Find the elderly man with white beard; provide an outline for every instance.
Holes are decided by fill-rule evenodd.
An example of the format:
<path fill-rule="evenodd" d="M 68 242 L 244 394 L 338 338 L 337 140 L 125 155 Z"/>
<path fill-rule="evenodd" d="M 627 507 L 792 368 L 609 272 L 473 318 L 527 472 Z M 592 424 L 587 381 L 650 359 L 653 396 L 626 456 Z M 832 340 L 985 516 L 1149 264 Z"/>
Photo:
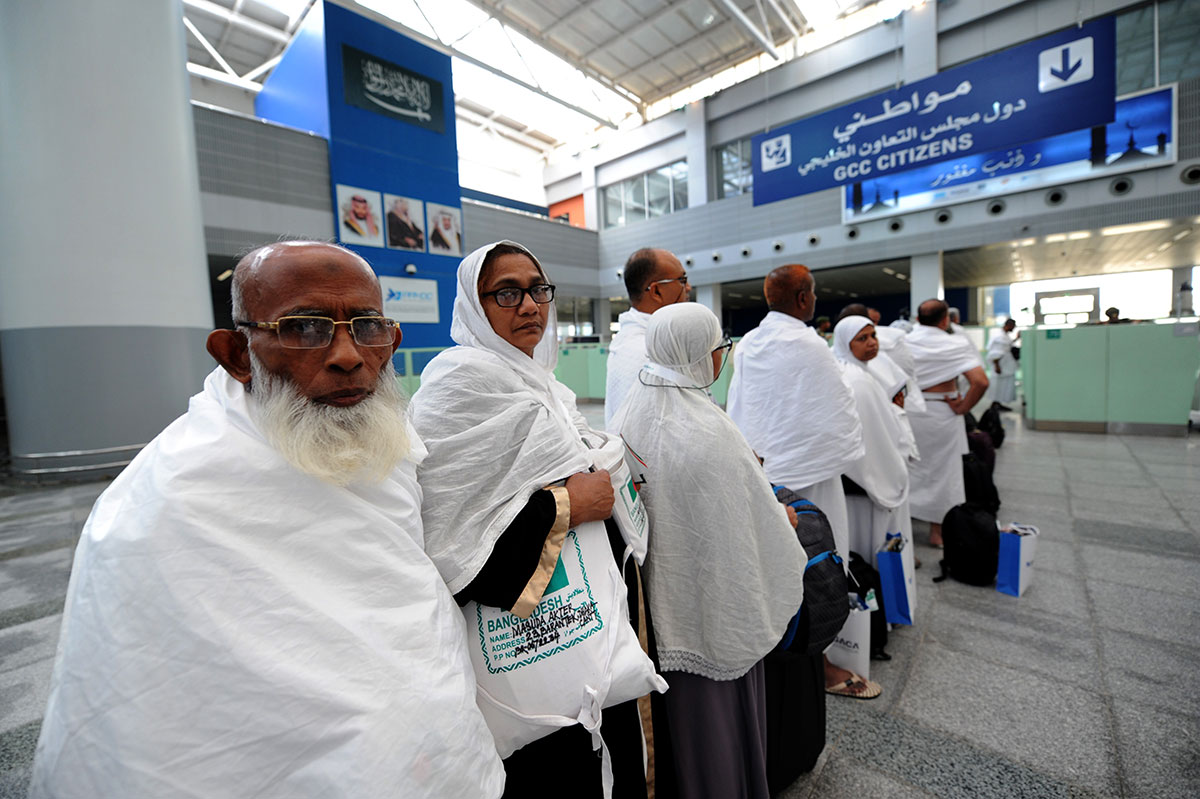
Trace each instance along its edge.
<path fill-rule="evenodd" d="M 461 614 L 422 546 L 421 491 L 414 473 L 426 450 L 408 423 L 390 360 L 402 337 L 396 322 L 383 317 L 380 284 L 366 261 L 345 248 L 314 242 L 286 242 L 259 248 L 240 261 L 233 278 L 234 329 L 213 331 L 207 348 L 219 364 L 184 414 L 151 442 L 96 502 L 76 551 L 49 700 L 33 768 L 30 797 L 416 797 L 499 797 L 504 771 L 477 705 Z"/>

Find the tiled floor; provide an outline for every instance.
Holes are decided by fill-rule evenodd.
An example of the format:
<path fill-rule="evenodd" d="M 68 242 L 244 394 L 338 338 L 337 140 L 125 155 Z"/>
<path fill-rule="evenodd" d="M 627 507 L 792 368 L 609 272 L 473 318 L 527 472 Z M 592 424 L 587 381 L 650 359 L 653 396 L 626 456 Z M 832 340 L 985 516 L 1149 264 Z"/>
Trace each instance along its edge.
<path fill-rule="evenodd" d="M 1008 439 L 999 451 L 996 478 L 1003 502 L 1000 518 L 1037 524 L 1042 532 L 1033 587 L 1020 599 L 950 581 L 935 586 L 937 552 L 920 545 L 918 624 L 892 633 L 889 663 L 872 663 L 872 675 L 886 690 L 873 702 L 829 697 L 827 748 L 816 768 L 783 794 L 789 799 L 859 797 L 1200 797 L 1200 692 L 1192 687 L 1200 652 L 1200 433 L 1186 440 L 1023 431 L 1010 415 Z M 28 491 L 0 490 L 0 798 L 24 796 L 30 758 L 45 700 L 74 540 L 102 484 Z"/>

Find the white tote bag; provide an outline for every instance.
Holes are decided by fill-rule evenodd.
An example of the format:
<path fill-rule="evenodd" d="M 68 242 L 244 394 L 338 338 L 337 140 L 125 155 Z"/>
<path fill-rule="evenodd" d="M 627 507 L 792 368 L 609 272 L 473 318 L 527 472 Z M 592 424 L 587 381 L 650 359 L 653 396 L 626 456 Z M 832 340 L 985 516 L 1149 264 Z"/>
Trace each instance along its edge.
<path fill-rule="evenodd" d="M 865 680 L 869 679 L 870 657 L 870 610 L 853 605 L 843 627 L 825 653 L 829 661 L 860 676 Z"/>
<path fill-rule="evenodd" d="M 627 450 L 621 438 L 610 438 L 604 446 L 591 452 L 595 468 L 608 470 L 615 496 L 612 515 L 627 545 L 622 564 L 631 554 L 639 565 L 643 564 L 647 552 L 649 531 L 648 516 L 626 461 Z"/>
<path fill-rule="evenodd" d="M 601 709 L 668 687 L 642 649 L 629 620 L 625 584 L 615 564 L 603 522 L 588 522 L 567 533 L 556 568 L 539 604 L 527 620 L 506 611 L 472 602 L 462 607 L 467 624 L 470 653 L 477 680 L 479 705 L 502 758 L 561 727 L 578 723 L 593 733 L 593 743 L 605 752 L 606 775 L 608 759 L 600 737 Z"/>

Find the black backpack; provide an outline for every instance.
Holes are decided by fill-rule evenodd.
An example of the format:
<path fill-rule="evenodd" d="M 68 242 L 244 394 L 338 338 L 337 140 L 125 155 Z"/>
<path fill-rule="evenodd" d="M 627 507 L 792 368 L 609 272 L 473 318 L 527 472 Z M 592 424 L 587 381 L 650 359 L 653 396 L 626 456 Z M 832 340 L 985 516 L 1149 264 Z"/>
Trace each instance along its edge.
<path fill-rule="evenodd" d="M 994 402 L 981 416 L 978 423 L 978 429 L 988 434 L 992 441 L 993 448 L 998 449 L 1002 446 L 1006 433 L 1001 420 L 998 402 Z"/>
<path fill-rule="evenodd" d="M 933 579 L 940 583 L 948 576 L 970 585 L 989 586 L 995 582 L 998 566 L 999 544 L 999 533 L 994 513 L 986 508 L 969 502 L 956 506 L 948 511 L 942 523 L 942 536 L 944 544 L 944 557 L 941 561 L 941 576 Z"/>
<path fill-rule="evenodd" d="M 963 466 L 965 497 L 966 501 L 987 509 L 994 514 L 998 511 L 1001 503 L 997 490 L 992 477 L 992 469 L 973 452 L 962 456 Z"/>
<path fill-rule="evenodd" d="M 849 590 L 841 558 L 836 553 L 832 529 L 826 516 L 819 508 L 792 490 L 777 485 L 775 492 L 777 499 L 795 510 L 798 518 L 797 536 L 806 553 L 808 560 L 804 576 L 804 594 L 802 606 L 790 623 L 782 644 L 785 650 L 813 655 L 823 652 L 842 628 L 849 614 L 849 606 L 846 598 Z"/>

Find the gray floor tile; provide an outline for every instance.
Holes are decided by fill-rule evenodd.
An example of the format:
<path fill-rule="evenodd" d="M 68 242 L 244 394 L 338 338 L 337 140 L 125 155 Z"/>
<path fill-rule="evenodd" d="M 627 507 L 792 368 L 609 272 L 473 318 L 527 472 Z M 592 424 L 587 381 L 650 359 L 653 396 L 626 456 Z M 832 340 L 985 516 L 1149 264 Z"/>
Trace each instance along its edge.
<path fill-rule="evenodd" d="M 0 799 L 26 799 L 27 788 L 31 775 L 30 770 L 40 728 L 40 722 L 34 721 L 0 733 Z"/>
<path fill-rule="evenodd" d="M 1044 478 L 1020 476 L 1007 476 L 997 483 L 997 487 L 1002 492 L 1006 490 L 1030 493 L 1039 493 L 1060 496 L 1066 494 L 1066 483 L 1064 479 L 1058 478 Z"/>
<path fill-rule="evenodd" d="M 1078 556 L 1074 543 L 1054 539 L 1061 539 L 1059 531 L 1039 526 L 1042 534 L 1036 546 L 1034 567 L 1037 572 L 1034 579 L 1038 581 L 1056 579 L 1057 575 L 1079 576 Z M 1046 571 L 1045 575 L 1039 574 Z"/>
<path fill-rule="evenodd" d="M 1171 643 L 1191 647 L 1200 652 L 1200 614 L 1193 599 L 1175 594 L 1162 593 L 1143 586 L 1136 587 L 1091 578 L 1087 582 L 1088 591 L 1095 605 L 1097 626 L 1158 639 Z"/>
<path fill-rule="evenodd" d="M 1131 526 L 1146 526 L 1166 530 L 1187 531 L 1189 527 L 1179 514 L 1170 506 L 1165 504 L 1154 507 L 1126 503 L 1120 498 L 1107 499 L 1091 498 L 1077 499 L 1072 495 L 1071 506 L 1073 515 L 1078 519 L 1098 520 Z"/>
<path fill-rule="evenodd" d="M 1147 707 L 1140 703 L 1117 698 L 1112 701 L 1117 737 L 1120 749 L 1127 796 L 1142 799 L 1161 799 L 1165 797 L 1200 797 L 1200 717 L 1194 714 L 1184 715 Z"/>
<path fill-rule="evenodd" d="M 40 720 L 44 713 L 49 695 L 51 678 L 51 669 L 46 662 L 37 662 L 8 671 L 3 674 L 3 684 L 0 684 L 0 733 Z"/>
<path fill-rule="evenodd" d="M 62 616 L 57 614 L 0 630 L 0 673 L 8 671 L 34 663 L 50 661 L 55 656 Z"/>
<path fill-rule="evenodd" d="M 900 781 L 878 771 L 870 759 L 861 760 L 838 753 L 832 756 L 820 775 L 814 782 L 811 796 L 815 799 L 861 799 L 865 797 L 892 797 L 896 799 L 928 799 L 935 795 L 915 786 Z"/>
<path fill-rule="evenodd" d="M 61 600 L 65 595 L 74 553 L 72 548 L 59 548 L 48 552 L 26 556 L 0 562 L 0 614 L 6 614 L 23 606 L 54 600 Z"/>
<path fill-rule="evenodd" d="M 1171 475 L 1155 475 L 1151 477 L 1156 485 L 1165 490 L 1186 493 L 1191 493 L 1200 492 L 1200 481 L 1187 477 L 1182 477 Z"/>
<path fill-rule="evenodd" d="M 1088 579 L 1098 579 L 1137 587 L 1152 586 L 1165 592 L 1185 595 L 1200 598 L 1200 558 L 1183 556 L 1175 554 L 1167 555 L 1141 551 L 1132 551 L 1093 544 L 1082 544 L 1081 555 Z"/>
<path fill-rule="evenodd" d="M 978 746 L 1000 753 L 1035 770 L 1074 785 L 1103 792 L 1117 780 L 1114 748 L 1103 700 L 1098 694 L 1018 668 L 997 665 L 932 644 L 924 645 L 898 710 L 922 725 L 959 736 Z"/>
<path fill-rule="evenodd" d="M 1105 683 L 1110 694 L 1128 700 L 1155 706 L 1169 711 L 1185 713 L 1200 717 L 1200 692 L 1179 689 L 1181 685 L 1189 685 L 1195 680 L 1195 648 L 1168 641 L 1107 629 L 1100 629 L 1100 638 L 1105 668 Z"/>
<path fill-rule="evenodd" d="M 1195 534 L 1185 529 L 1161 529 L 1150 526 L 1123 524 L 1103 519 L 1079 518 L 1074 521 L 1073 526 L 1078 540 L 1122 549 L 1147 551 L 1155 553 L 1179 553 L 1195 557 L 1200 555 L 1200 541 Z"/>
<path fill-rule="evenodd" d="M 1069 484 L 1072 500 L 1080 499 L 1093 500 L 1118 500 L 1123 503 L 1140 506 L 1161 507 L 1167 507 L 1165 495 L 1160 488 L 1153 486 L 1120 486 L 1115 489 L 1111 486 L 1102 484 L 1071 481 Z"/>
<path fill-rule="evenodd" d="M 1092 469 L 1074 468 L 1066 469 L 1067 481 L 1073 488 L 1079 484 L 1089 484 L 1105 486 L 1111 486 L 1115 488 L 1134 487 L 1150 488 L 1155 486 L 1154 478 L 1139 469 L 1115 473 L 1103 468 Z"/>
<path fill-rule="evenodd" d="M 1018 599 L 1007 597 L 1009 601 L 992 608 L 977 606 L 960 607 L 950 603 L 941 603 L 927 626 L 927 639 L 957 652 L 1036 673 L 1051 679 L 1059 679 L 1094 690 L 1099 661 L 1090 620 L 1053 615 L 1038 611 L 1031 611 Z"/>

